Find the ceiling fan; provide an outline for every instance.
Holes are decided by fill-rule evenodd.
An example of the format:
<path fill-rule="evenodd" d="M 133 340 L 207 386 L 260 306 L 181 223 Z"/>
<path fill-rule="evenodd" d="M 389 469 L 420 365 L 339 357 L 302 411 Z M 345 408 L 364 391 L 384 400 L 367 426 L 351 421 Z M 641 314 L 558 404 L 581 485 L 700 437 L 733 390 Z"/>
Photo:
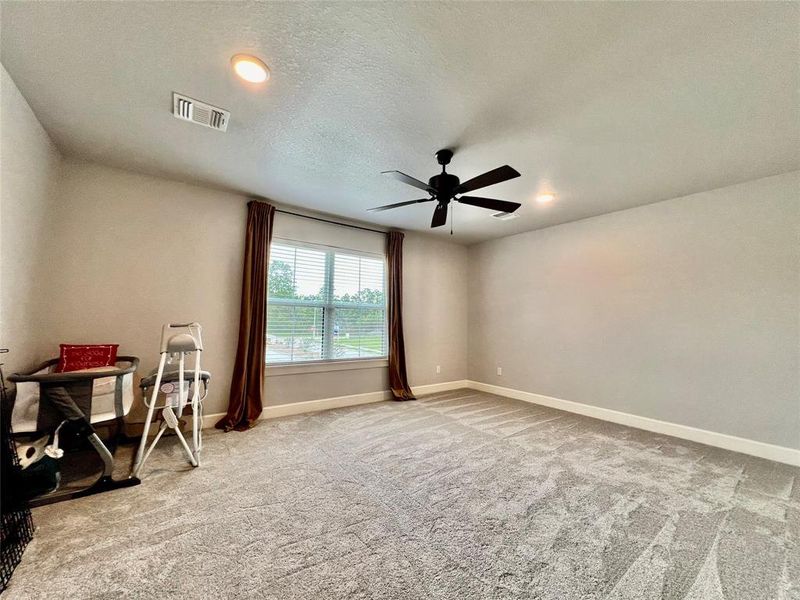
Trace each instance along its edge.
<path fill-rule="evenodd" d="M 432 229 L 446 224 L 448 207 L 452 201 L 510 214 L 519 208 L 522 204 L 495 199 L 461 195 L 469 192 L 519 177 L 520 173 L 508 165 L 504 165 L 461 183 L 458 177 L 446 172 L 446 168 L 453 156 L 453 150 L 443 149 L 436 152 L 437 161 L 442 167 L 442 172 L 432 177 L 426 183 L 399 171 L 385 171 L 384 174 L 429 193 L 430 197 L 391 204 L 367 209 L 371 211 L 382 211 L 418 203 L 437 201 L 431 224 Z"/>

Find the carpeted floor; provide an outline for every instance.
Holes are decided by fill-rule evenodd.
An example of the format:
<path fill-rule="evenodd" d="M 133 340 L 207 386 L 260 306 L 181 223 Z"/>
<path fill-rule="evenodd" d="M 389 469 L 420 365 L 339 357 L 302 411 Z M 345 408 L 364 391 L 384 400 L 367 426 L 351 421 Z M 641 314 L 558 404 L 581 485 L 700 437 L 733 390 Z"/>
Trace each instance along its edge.
<path fill-rule="evenodd" d="M 800 469 L 463 389 L 404 403 L 388 402 L 263 422 L 247 433 L 207 434 L 204 465 L 195 471 L 185 467 L 174 438 L 160 447 L 146 467 L 142 486 L 36 509 L 33 515 L 38 529 L 3 599 L 101 598 L 440 599 L 636 599 L 747 600 L 800 599 Z"/>

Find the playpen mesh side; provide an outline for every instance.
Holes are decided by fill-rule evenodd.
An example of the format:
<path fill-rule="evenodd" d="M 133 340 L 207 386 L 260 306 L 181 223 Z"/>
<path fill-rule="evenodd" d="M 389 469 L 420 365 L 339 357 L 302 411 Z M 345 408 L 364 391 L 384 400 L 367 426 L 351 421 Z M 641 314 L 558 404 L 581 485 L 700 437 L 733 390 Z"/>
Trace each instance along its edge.
<path fill-rule="evenodd" d="M 11 432 L 11 408 L 1 369 L 0 370 L 0 413 L 2 445 L 0 451 L 0 594 L 5 590 L 15 568 L 19 563 L 25 548 L 32 538 L 34 529 L 30 510 L 25 502 L 15 497 L 15 491 L 19 491 L 13 480 L 19 468 L 15 445 Z"/>

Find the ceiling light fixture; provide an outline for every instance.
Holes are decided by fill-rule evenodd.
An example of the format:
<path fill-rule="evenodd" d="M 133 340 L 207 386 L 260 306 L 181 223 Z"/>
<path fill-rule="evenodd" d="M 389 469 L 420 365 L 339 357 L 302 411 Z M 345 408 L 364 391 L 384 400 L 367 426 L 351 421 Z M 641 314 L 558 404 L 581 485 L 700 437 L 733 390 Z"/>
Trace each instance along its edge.
<path fill-rule="evenodd" d="M 242 79 L 251 83 L 261 83 L 270 78 L 270 70 L 264 62 L 253 56 L 242 54 L 237 54 L 231 58 L 231 63 L 236 74 Z"/>
<path fill-rule="evenodd" d="M 546 204 L 551 202 L 555 199 L 555 195 L 551 193 L 544 193 L 546 194 L 542 194 L 538 195 L 536 199 L 538 203 L 542 204 Z"/>

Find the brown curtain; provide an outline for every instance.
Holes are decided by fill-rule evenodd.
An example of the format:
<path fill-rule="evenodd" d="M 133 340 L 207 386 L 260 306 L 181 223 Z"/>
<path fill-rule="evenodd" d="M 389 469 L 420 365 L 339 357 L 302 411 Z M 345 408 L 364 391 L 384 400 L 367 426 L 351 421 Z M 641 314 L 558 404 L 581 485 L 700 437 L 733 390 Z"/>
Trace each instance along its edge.
<path fill-rule="evenodd" d="M 236 355 L 227 414 L 216 424 L 216 428 L 227 430 L 235 429 L 241 431 L 253 427 L 262 411 L 263 402 L 263 387 L 265 372 L 265 351 L 267 316 L 267 283 L 270 247 L 275 209 L 272 205 L 263 202 L 251 201 L 248 205 L 239 332 Z"/>
<path fill-rule="evenodd" d="M 408 383 L 406 368 L 402 317 L 402 281 L 403 269 L 402 250 L 404 234 L 396 231 L 391 231 L 387 235 L 388 283 L 389 371 L 389 385 L 395 400 L 416 400 Z"/>

